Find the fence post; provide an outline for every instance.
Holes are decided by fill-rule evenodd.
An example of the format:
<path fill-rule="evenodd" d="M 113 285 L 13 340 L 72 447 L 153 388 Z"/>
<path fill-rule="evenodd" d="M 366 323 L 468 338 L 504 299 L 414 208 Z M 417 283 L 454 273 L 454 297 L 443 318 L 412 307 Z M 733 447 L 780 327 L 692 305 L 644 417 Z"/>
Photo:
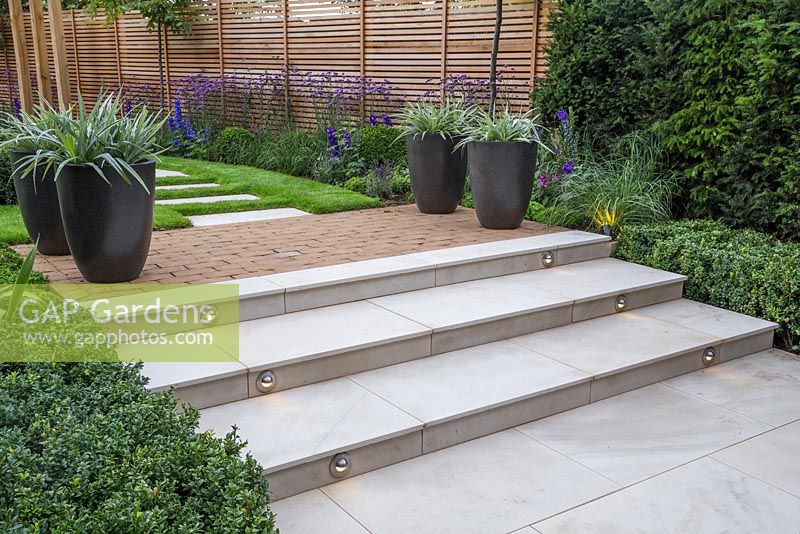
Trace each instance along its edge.
<path fill-rule="evenodd" d="M 47 54 L 46 33 L 44 23 L 43 7 L 41 1 L 31 1 L 29 5 L 31 17 L 31 25 L 33 37 L 34 56 L 35 60 L 38 91 L 40 104 L 44 106 L 50 102 L 52 98 L 52 90 L 50 82 L 49 63 Z"/>
<path fill-rule="evenodd" d="M 10 68 L 7 53 L 7 45 L 5 31 L 5 21 L 4 17 L 0 17 L 0 36 L 2 36 L 3 53 L 3 57 L 5 72 L 6 87 L 7 87 L 9 102 L 9 106 L 13 109 L 13 94 L 11 88 Z"/>
<path fill-rule="evenodd" d="M 170 60 L 169 59 L 169 39 L 168 41 L 169 30 L 165 27 L 163 32 L 164 44 L 164 58 L 166 91 L 166 95 L 167 107 L 169 110 L 172 106 L 171 99 L 172 92 L 171 91 Z"/>
<path fill-rule="evenodd" d="M 285 104 L 285 120 L 288 127 L 290 117 L 290 70 L 288 32 L 288 27 L 289 7 L 288 0 L 283 0 L 282 4 L 283 34 L 284 69 L 285 73 L 285 86 L 284 90 Z"/>
<path fill-rule="evenodd" d="M 71 27 L 71 31 L 72 35 L 75 54 L 76 80 L 76 89 L 79 95 L 82 93 L 81 85 L 80 58 L 79 51 L 79 44 L 78 42 L 75 24 L 75 9 L 70 10 Z"/>
<path fill-rule="evenodd" d="M 122 72 L 121 65 L 121 56 L 118 23 L 118 19 L 114 18 L 114 32 L 115 46 L 116 68 L 117 71 L 118 85 L 121 90 L 123 84 Z"/>
<path fill-rule="evenodd" d="M 538 59 L 538 30 L 539 24 L 540 0 L 533 0 L 533 19 L 532 38 L 531 61 L 531 67 L 530 78 L 531 90 L 533 87 L 536 75 L 536 67 Z"/>
<path fill-rule="evenodd" d="M 218 44 L 219 65 L 221 110 L 222 120 L 226 115 L 225 82 L 225 70 L 224 53 L 223 28 L 221 0 L 217 0 L 216 4 L 217 10 L 217 22 Z"/>
<path fill-rule="evenodd" d="M 441 54 L 440 82 L 441 84 L 441 100 L 444 104 L 446 94 L 444 81 L 447 75 L 447 57 L 448 49 L 447 45 L 448 9 L 448 4 L 447 0 L 443 0 L 442 25 Z"/>
<path fill-rule="evenodd" d="M 366 75 L 365 56 L 365 12 L 366 4 L 365 0 L 360 0 L 359 3 L 360 18 L 359 25 L 359 37 L 360 63 L 359 70 L 361 78 L 360 118 L 359 119 L 361 125 L 364 124 L 366 113 L 366 95 L 365 91 L 366 83 L 365 79 Z"/>
<path fill-rule="evenodd" d="M 12 35 L 14 50 L 21 109 L 26 112 L 30 113 L 33 109 L 32 91 L 31 86 L 30 73 L 28 61 L 24 22 L 22 13 L 21 0 L 9 0 L 9 10 L 12 28 Z"/>
<path fill-rule="evenodd" d="M 50 24 L 51 38 L 59 106 L 62 111 L 68 109 L 71 101 L 69 76 L 66 53 L 66 40 L 64 32 L 63 19 L 63 14 L 60 0 L 48 0 L 48 12 Z"/>

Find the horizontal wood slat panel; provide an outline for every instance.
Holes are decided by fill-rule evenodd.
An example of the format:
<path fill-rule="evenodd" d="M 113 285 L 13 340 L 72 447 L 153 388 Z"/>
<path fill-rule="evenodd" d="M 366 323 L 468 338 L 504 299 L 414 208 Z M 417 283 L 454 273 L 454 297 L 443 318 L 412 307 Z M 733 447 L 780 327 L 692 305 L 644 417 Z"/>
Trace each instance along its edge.
<path fill-rule="evenodd" d="M 197 2 L 192 34 L 185 36 L 169 35 L 165 40 L 165 64 L 170 102 L 182 98 L 190 108 L 201 93 L 217 97 L 203 112 L 219 114 L 224 104 L 228 120 L 251 127 L 260 121 L 285 119 L 286 94 L 290 103 L 290 114 L 298 125 L 311 126 L 318 120 L 317 112 L 341 108 L 358 119 L 362 91 L 364 118 L 392 110 L 423 95 L 440 97 L 443 75 L 451 92 L 488 94 L 489 55 L 493 36 L 495 3 L 487 0 L 217 0 L 222 3 Z M 64 25 L 67 62 L 73 96 L 80 90 L 86 100 L 92 101 L 103 88 L 116 89 L 121 83 L 130 99 L 158 104 L 159 82 L 156 33 L 134 12 L 123 15 L 115 24 L 105 24 L 101 12 L 95 20 L 82 11 L 64 11 Z M 504 18 L 498 62 L 504 84 L 500 92 L 514 107 L 527 108 L 531 83 L 546 74 L 547 64 L 544 49 L 551 35 L 546 26 L 551 11 L 557 7 L 555 0 L 504 0 Z M 0 76 L 0 107 L 13 108 L 17 93 L 13 43 L 8 19 L 3 17 L 1 31 L 3 72 Z M 32 66 L 34 59 L 29 14 L 25 15 L 27 54 Z M 48 39 L 47 55 L 52 64 L 52 48 Z"/>

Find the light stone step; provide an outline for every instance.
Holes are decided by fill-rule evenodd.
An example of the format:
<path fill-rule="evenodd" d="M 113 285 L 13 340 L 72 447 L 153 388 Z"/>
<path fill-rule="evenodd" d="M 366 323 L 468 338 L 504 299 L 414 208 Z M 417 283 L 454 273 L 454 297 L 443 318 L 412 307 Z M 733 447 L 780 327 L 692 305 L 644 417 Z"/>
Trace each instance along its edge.
<path fill-rule="evenodd" d="M 498 241 L 479 244 L 294 271 L 272 275 L 252 277 L 223 282 L 239 285 L 240 319 L 244 321 L 393 294 L 546 268 L 542 260 L 545 254 L 552 254 L 552 267 L 608 257 L 611 252 L 612 244 L 608 237 L 585 232 L 568 231 L 544 235 Z"/>
<path fill-rule="evenodd" d="M 276 209 L 258 210 L 191 216 L 188 217 L 193 226 L 199 227 L 252 222 L 265 221 L 310 215 L 304 211 L 293 208 L 274 208 Z"/>
<path fill-rule="evenodd" d="M 188 189 L 209 188 L 213 188 L 220 187 L 220 184 L 214 183 L 186 183 L 188 184 L 166 185 L 157 185 L 155 190 L 159 191 L 182 190 Z"/>
<path fill-rule="evenodd" d="M 234 201 L 257 200 L 259 197 L 249 194 L 233 194 L 229 195 L 223 195 L 203 197 L 184 198 L 168 199 L 156 200 L 154 204 L 161 205 L 169 205 L 192 204 L 198 203 L 203 204 Z"/>
<path fill-rule="evenodd" d="M 710 364 L 716 364 L 727 346 L 746 340 L 756 350 L 764 350 L 772 344 L 764 335 L 776 327 L 770 323 L 714 308 L 698 316 L 698 304 L 685 299 L 593 319 L 515 338 L 423 358 L 302 387 L 201 410 L 201 427 L 222 434 L 235 423 L 253 455 L 265 468 L 275 498 L 281 498 L 336 481 L 329 469 L 334 454 L 347 453 L 353 467 L 350 476 L 468 441 L 706 367 L 703 355 L 711 347 L 717 355 Z M 695 316 L 691 329 L 677 324 L 690 316 Z"/>
<path fill-rule="evenodd" d="M 238 360 L 247 371 L 235 379 L 243 383 L 224 391 L 247 391 L 250 397 L 262 394 L 258 388 L 261 373 L 268 370 L 276 377 L 270 392 L 275 392 L 429 356 L 566 325 L 578 320 L 619 312 L 608 295 L 624 295 L 628 298 L 627 310 L 680 297 L 685 277 L 607 258 L 541 270 L 543 276 L 531 281 L 509 275 L 413 291 L 390 296 L 318 308 L 241 322 Z M 209 368 L 205 379 L 210 392 L 203 394 L 203 381 L 197 377 L 199 370 L 193 369 L 191 388 L 184 392 L 184 376 L 177 368 L 169 367 L 176 396 L 201 408 L 235 400 L 228 395 L 218 398 L 217 373 Z M 159 362 L 145 364 L 145 374 L 152 372 L 163 377 Z M 567 282 L 577 277 L 589 279 L 577 287 Z M 271 298 L 270 288 L 261 287 L 267 298 Z"/>

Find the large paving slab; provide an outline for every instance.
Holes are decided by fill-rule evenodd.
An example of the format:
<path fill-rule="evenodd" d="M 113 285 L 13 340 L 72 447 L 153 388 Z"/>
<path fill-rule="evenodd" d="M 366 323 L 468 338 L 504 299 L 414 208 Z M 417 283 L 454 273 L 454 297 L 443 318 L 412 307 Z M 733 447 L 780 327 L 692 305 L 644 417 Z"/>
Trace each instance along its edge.
<path fill-rule="evenodd" d="M 425 453 L 577 407 L 589 402 L 589 375 L 545 357 L 506 342 L 495 342 L 354 375 L 350 378 L 426 424 L 423 434 L 423 449 Z"/>
<path fill-rule="evenodd" d="M 270 504 L 270 508 L 276 515 L 276 522 L 281 532 L 288 534 L 371 534 L 353 518 L 344 511 L 327 496 L 319 490 L 313 490 L 303 494 L 278 501 Z"/>
<path fill-rule="evenodd" d="M 425 423 L 440 423 L 458 417 L 493 408 L 507 402 L 589 381 L 588 374 L 507 342 L 495 342 L 354 375 L 352 379 Z"/>
<path fill-rule="evenodd" d="M 435 273 L 435 264 L 414 255 L 403 255 L 295 271 L 271 275 L 263 278 L 286 289 L 286 310 L 290 312 L 379 296 L 410 291 L 434 286 L 436 282 Z"/>
<path fill-rule="evenodd" d="M 188 217 L 193 226 L 200 227 L 242 223 L 274 220 L 279 219 L 306 216 L 310 213 L 293 208 L 274 208 L 276 209 L 259 210 L 192 216 Z"/>
<path fill-rule="evenodd" d="M 794 422 L 751 439 L 716 453 L 712 457 L 730 466 L 790 493 L 800 498 L 800 461 L 798 461 L 798 444 L 800 444 L 800 422 Z"/>
<path fill-rule="evenodd" d="M 599 378 L 660 360 L 666 359 L 705 347 L 716 345 L 721 340 L 714 336 L 648 317 L 636 311 L 629 311 L 514 338 L 509 341 L 574 367 Z"/>
<path fill-rule="evenodd" d="M 504 534 L 615 490 L 619 486 L 514 430 L 508 430 L 322 488 L 325 493 L 373 534 L 419 533 Z"/>
<path fill-rule="evenodd" d="M 616 312 L 616 299 L 623 295 L 627 300 L 625 309 L 629 310 L 680 297 L 685 276 L 675 274 L 611 258 L 605 258 L 592 261 L 584 261 L 551 269 L 521 273 L 508 277 L 513 281 L 562 295 L 574 301 L 573 321 L 579 321 Z"/>
<path fill-rule="evenodd" d="M 257 196 L 249 194 L 232 194 L 230 195 L 222 195 L 202 197 L 167 199 L 156 200 L 154 204 L 161 205 L 199 204 L 233 201 L 258 200 Z"/>
<path fill-rule="evenodd" d="M 320 308 L 245 322 L 240 325 L 240 361 L 254 371 L 265 369 L 278 365 L 285 365 L 302 362 L 310 358 L 319 358 L 335 355 L 345 351 L 359 350 L 411 339 L 429 337 L 430 329 L 420 324 L 399 316 L 366 301 L 360 301 L 335 306 Z"/>
<path fill-rule="evenodd" d="M 666 382 L 670 386 L 697 397 L 776 426 L 800 419 L 800 356 L 775 349 L 771 349 L 705 369 L 701 371 L 677 377 Z"/>
<path fill-rule="evenodd" d="M 432 328 L 436 332 L 478 324 L 488 319 L 499 319 L 521 315 L 535 309 L 545 310 L 571 304 L 570 300 L 547 291 L 533 288 L 514 282 L 507 277 L 494 278 L 456 284 L 372 299 L 372 303 Z"/>
<path fill-rule="evenodd" d="M 595 403 L 577 410 L 560 414 L 519 427 L 520 431 L 599 473 L 623 485 L 629 485 L 739 442 L 773 427 L 688 395 L 661 384 L 656 384 Z"/>
<path fill-rule="evenodd" d="M 337 379 L 296 389 L 201 410 L 200 430 L 212 430 L 219 435 L 225 435 L 233 424 L 239 428 L 241 437 L 248 442 L 247 448 L 269 473 L 297 465 L 298 459 L 308 461 L 324 457 L 344 447 L 348 450 L 412 432 L 422 427 L 420 422 L 350 380 Z"/>
<path fill-rule="evenodd" d="M 800 499 L 712 459 L 704 458 L 534 525 L 541 534 L 603 534 L 614 533 L 641 534 L 691 533 L 721 534 L 725 533 L 776 534 L 796 533 L 800 524 Z"/>
<path fill-rule="evenodd" d="M 758 351 L 767 349 L 773 345 L 774 330 L 778 328 L 778 324 L 686 299 L 679 299 L 648 307 L 640 312 L 647 316 L 710 334 L 721 339 L 723 343 L 719 356 L 719 361 L 724 361 L 740 357 Z"/>

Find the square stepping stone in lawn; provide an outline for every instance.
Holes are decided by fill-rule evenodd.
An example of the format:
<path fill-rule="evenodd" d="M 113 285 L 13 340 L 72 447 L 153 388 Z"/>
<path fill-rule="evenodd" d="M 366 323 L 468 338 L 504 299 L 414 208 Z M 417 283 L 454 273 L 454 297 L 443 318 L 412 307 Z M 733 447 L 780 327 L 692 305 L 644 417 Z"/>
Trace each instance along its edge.
<path fill-rule="evenodd" d="M 220 184 L 214 183 L 193 183 L 195 184 L 187 183 L 189 184 L 165 185 L 157 185 L 155 190 L 181 190 L 185 189 L 206 188 L 215 188 L 220 186 Z"/>
<path fill-rule="evenodd" d="M 175 171 L 163 169 L 156 169 L 156 178 L 177 177 L 186 177 L 186 174 L 179 171 Z"/>
<path fill-rule="evenodd" d="M 154 201 L 158 205 L 167 205 L 204 203 L 203 204 L 229 201 L 252 200 L 258 200 L 258 197 L 250 194 L 236 194 L 232 195 L 224 195 L 204 197 L 183 198 L 159 200 Z"/>
<path fill-rule="evenodd" d="M 264 221 L 278 219 L 309 215 L 309 213 L 293 208 L 277 208 L 279 209 L 258 210 L 228 213 L 193 216 L 188 217 L 193 226 L 199 227 L 250 222 Z"/>

